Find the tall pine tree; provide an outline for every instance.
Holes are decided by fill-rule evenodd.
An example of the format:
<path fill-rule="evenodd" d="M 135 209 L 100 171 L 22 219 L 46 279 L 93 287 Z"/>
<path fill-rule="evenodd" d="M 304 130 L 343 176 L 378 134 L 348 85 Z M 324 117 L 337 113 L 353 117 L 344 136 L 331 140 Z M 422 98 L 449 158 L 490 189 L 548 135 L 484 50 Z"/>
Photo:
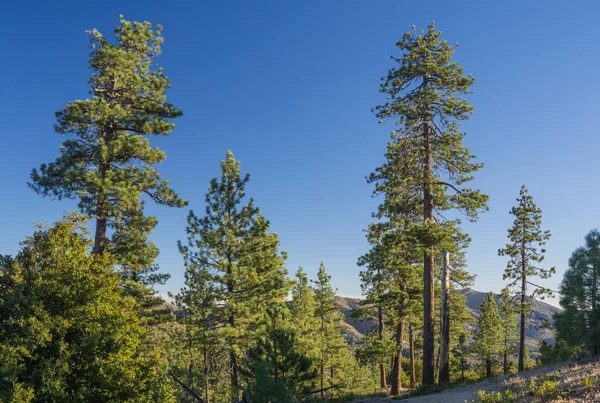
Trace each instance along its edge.
<path fill-rule="evenodd" d="M 393 119 L 397 129 L 392 134 L 392 140 L 388 147 L 394 148 L 400 160 L 395 172 L 395 191 L 398 195 L 397 211 L 412 215 L 422 210 L 422 218 L 411 227 L 423 250 L 424 275 L 423 383 L 430 384 L 434 382 L 434 330 L 435 306 L 434 296 L 435 248 L 450 236 L 442 224 L 444 211 L 456 209 L 464 213 L 469 220 L 476 220 L 479 211 L 486 209 L 487 196 L 478 191 L 463 186 L 483 164 L 474 162 L 474 156 L 462 144 L 465 133 L 461 132 L 459 122 L 469 118 L 473 109 L 462 95 L 467 94 L 475 78 L 463 74 L 463 70 L 453 58 L 454 48 L 441 38 L 441 33 L 435 30 L 435 26 L 432 22 L 426 31 L 406 33 L 396 45 L 401 52 L 401 56 L 391 58 L 396 64 L 382 80 L 380 91 L 388 96 L 388 102 L 373 109 L 381 122 Z M 383 172 L 391 167 L 387 164 L 378 171 Z"/>
<path fill-rule="evenodd" d="M 142 197 L 165 206 L 182 207 L 188 204 L 178 196 L 161 177 L 156 166 L 167 157 L 160 149 L 151 147 L 148 137 L 168 135 L 175 127 L 174 120 L 183 113 L 166 101 L 166 92 L 171 83 L 154 59 L 161 54 L 162 28 L 159 24 L 155 31 L 149 22 L 130 22 L 121 17 L 120 25 L 114 30 L 115 38 L 112 42 L 95 29 L 87 32 L 90 39 L 90 66 L 92 74 L 89 80 L 91 98 L 70 103 L 56 114 L 55 132 L 70 137 L 60 147 L 60 156 L 53 162 L 32 171 L 30 187 L 40 194 L 60 199 L 78 199 L 80 210 L 96 220 L 96 225 L 93 251 L 101 254 L 107 247 L 116 255 L 118 264 L 122 265 L 125 277 L 147 283 L 164 280 L 151 273 L 155 271 L 154 260 L 158 250 L 146 238 L 156 225 L 156 218 L 144 216 Z M 109 231 L 113 228 L 112 243 L 109 241 Z"/>
<path fill-rule="evenodd" d="M 519 312 L 520 316 L 520 334 L 519 347 L 518 370 L 523 372 L 525 357 L 525 337 L 526 317 L 530 310 L 527 291 L 529 286 L 534 287 L 534 291 L 528 296 L 532 298 L 539 297 L 543 298 L 552 294 L 550 290 L 532 282 L 532 278 L 537 276 L 543 279 L 547 279 L 555 272 L 555 268 L 545 269 L 538 265 L 543 262 L 545 251 L 543 247 L 550 236 L 550 232 L 541 230 L 541 211 L 535 203 L 532 196 L 528 192 L 524 184 L 520 191 L 520 197 L 516 199 L 518 203 L 510 212 L 515 218 L 513 225 L 508 231 L 508 237 L 510 241 L 505 248 L 499 250 L 499 256 L 508 256 L 509 260 L 503 278 L 512 280 L 507 286 L 508 291 L 517 288 L 520 296 Z"/>
<path fill-rule="evenodd" d="M 188 217 L 187 231 L 188 235 L 187 256 L 192 259 L 197 270 L 189 276 L 199 275 L 208 277 L 204 281 L 212 282 L 215 292 L 215 300 L 219 305 L 214 325 L 222 327 L 220 335 L 226 344 L 229 352 L 231 400 L 235 402 L 239 397 L 240 383 L 239 370 L 243 359 L 250 347 L 252 335 L 262 318 L 262 313 L 271 303 L 282 302 L 288 293 L 289 283 L 284 266 L 285 254 L 279 250 L 279 238 L 277 234 L 269 232 L 269 222 L 261 215 L 252 198 L 247 201 L 245 187 L 251 177 L 247 174 L 243 177 L 240 172 L 240 163 L 234 158 L 232 153 L 228 151 L 225 160 L 221 162 L 222 177 L 212 179 L 206 198 L 206 209 L 204 217 L 199 217 L 192 210 Z"/>

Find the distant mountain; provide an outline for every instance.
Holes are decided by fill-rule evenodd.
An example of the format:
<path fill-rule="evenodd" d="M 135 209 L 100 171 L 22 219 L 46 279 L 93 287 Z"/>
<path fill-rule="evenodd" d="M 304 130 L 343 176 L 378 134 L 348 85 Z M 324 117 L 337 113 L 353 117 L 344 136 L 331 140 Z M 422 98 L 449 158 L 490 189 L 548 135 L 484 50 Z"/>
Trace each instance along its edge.
<path fill-rule="evenodd" d="M 554 344 L 554 332 L 550 329 L 541 328 L 545 319 L 552 323 L 552 315 L 562 310 L 554 306 L 538 300 L 530 300 L 533 313 L 530 315 L 526 329 L 526 343 L 531 353 L 536 353 L 539 348 L 539 344 L 541 340 L 546 340 L 549 344 Z M 375 327 L 376 323 L 372 321 L 354 321 L 350 316 L 351 310 L 359 305 L 361 299 L 344 297 L 337 297 L 337 302 L 342 309 L 345 318 L 342 331 L 350 341 L 358 341 L 365 335 L 367 331 Z M 480 307 L 487 293 L 478 291 L 471 289 L 465 289 L 460 292 L 467 297 L 467 306 L 475 319 L 480 315 Z M 499 295 L 495 295 L 497 300 L 499 300 Z"/>

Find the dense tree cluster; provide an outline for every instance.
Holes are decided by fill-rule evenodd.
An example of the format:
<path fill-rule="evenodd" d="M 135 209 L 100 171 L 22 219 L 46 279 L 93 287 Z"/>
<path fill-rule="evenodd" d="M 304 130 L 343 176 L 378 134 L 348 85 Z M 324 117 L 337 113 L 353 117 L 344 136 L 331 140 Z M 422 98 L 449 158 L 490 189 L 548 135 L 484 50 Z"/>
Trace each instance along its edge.
<path fill-rule="evenodd" d="M 8 402 L 248 402 L 324 401 L 383 391 L 397 396 L 403 389 L 513 371 L 515 358 L 520 372 L 530 364 L 525 338 L 531 298 L 550 296 L 553 291 L 538 284 L 536 278 L 548 279 L 556 269 L 541 267 L 550 233 L 541 229 L 541 212 L 524 185 L 511 212 L 515 220 L 508 232 L 509 243 L 498 252 L 509 259 L 504 275 L 508 283 L 500 295 L 487 294 L 475 321 L 461 292 L 475 280 L 467 271 L 465 254 L 471 238 L 461 229 L 460 215 L 474 222 L 487 207 L 488 196 L 467 186 L 482 165 L 464 145 L 460 124 L 474 112 L 466 97 L 474 81 L 453 58 L 455 50 L 430 23 L 426 30 L 407 32 L 396 44 L 399 54 L 392 57 L 393 66 L 381 81 L 380 90 L 388 100 L 372 109 L 382 124 L 390 120 L 393 127 L 382 163 L 367 179 L 380 203 L 366 232 L 370 249 L 358 258 L 363 299 L 351 313 L 353 321 L 367 321 L 372 329 L 358 342 L 345 336 L 345 318 L 329 274 L 322 263 L 312 280 L 301 267 L 290 280 L 279 238 L 247 192 L 250 179 L 229 150 L 221 164 L 221 174 L 210 181 L 202 215 L 190 210 L 187 220 L 187 240 L 179 242 L 186 284 L 174 297 L 174 308 L 168 308 L 153 287 L 168 280 L 155 263 L 158 249 L 148 238 L 159 220 L 144 213 L 144 202 L 179 208 L 188 205 L 160 175 L 157 167 L 167 156 L 149 143 L 152 136 L 169 136 L 182 112 L 165 99 L 170 82 L 154 60 L 161 53 L 162 27 L 121 19 L 112 42 L 96 30 L 90 31 L 90 98 L 73 102 L 57 113 L 56 133 L 67 136 L 55 161 L 32 170 L 30 188 L 46 197 L 77 199 L 79 212 L 70 213 L 50 227 L 39 227 L 15 256 L 0 256 L 0 400 Z M 585 238 L 585 245 L 574 251 L 560 288 L 562 312 L 555 316 L 558 343 L 541 345 L 542 363 L 552 363 L 579 355 L 600 355 L 600 233 L 594 229 Z M 92 236 L 87 230 L 87 224 L 96 225 Z"/>

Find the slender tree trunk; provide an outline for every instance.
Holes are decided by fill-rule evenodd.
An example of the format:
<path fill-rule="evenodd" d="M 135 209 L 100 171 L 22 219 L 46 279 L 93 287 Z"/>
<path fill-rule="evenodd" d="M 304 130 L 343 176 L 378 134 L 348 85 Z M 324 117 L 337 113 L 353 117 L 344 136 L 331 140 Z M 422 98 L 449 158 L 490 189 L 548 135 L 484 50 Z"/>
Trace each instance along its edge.
<path fill-rule="evenodd" d="M 415 362 L 414 348 L 413 331 L 412 325 L 409 325 L 409 333 L 410 355 L 410 389 L 414 389 L 416 385 Z"/>
<path fill-rule="evenodd" d="M 448 252 L 444 250 L 442 253 L 442 280 L 440 326 L 440 355 L 439 378 L 439 383 L 449 382 L 450 378 L 449 357 L 450 330 L 449 305 L 450 281 L 450 264 Z"/>
<path fill-rule="evenodd" d="M 403 322 L 404 321 L 400 320 L 397 326 L 396 335 L 396 342 L 397 352 L 394 357 L 392 373 L 391 395 L 399 395 L 402 385 L 401 381 L 402 369 L 401 365 L 402 361 L 403 339 L 404 338 L 403 331 Z"/>
<path fill-rule="evenodd" d="M 508 366 L 507 357 L 506 346 L 505 349 L 503 356 L 504 360 L 503 365 L 503 373 L 506 375 L 508 372 Z"/>
<path fill-rule="evenodd" d="M 384 340 L 383 339 L 384 324 L 383 317 L 383 313 L 381 307 L 378 306 L 378 336 L 380 341 Z M 380 377 L 380 385 L 381 389 L 386 389 L 387 385 L 385 367 L 383 363 L 380 363 L 379 367 Z"/>
<path fill-rule="evenodd" d="M 486 361 L 486 376 L 487 378 L 491 378 L 492 374 L 492 363 L 491 359 L 488 358 Z"/>
<path fill-rule="evenodd" d="M 432 384 L 435 382 L 434 366 L 434 322 L 435 314 L 434 309 L 435 305 L 434 286 L 435 281 L 434 274 L 435 258 L 429 245 L 424 252 L 424 316 L 423 339 L 423 365 L 422 384 Z M 430 139 L 429 124 L 427 121 L 423 123 L 423 131 L 425 155 L 423 163 L 424 177 L 424 206 L 423 218 L 426 223 L 433 221 L 433 211 L 434 205 L 431 187 L 432 177 L 432 161 Z"/>
<path fill-rule="evenodd" d="M 204 377 L 205 397 L 206 403 L 210 403 L 209 392 L 209 384 L 208 373 L 209 375 L 208 366 L 208 358 L 207 353 L 206 340 L 204 340 L 203 355 L 203 363 L 204 369 L 203 367 Z"/>
<path fill-rule="evenodd" d="M 94 242 L 93 253 L 96 254 L 101 254 L 105 250 L 107 241 L 107 235 L 106 237 L 107 229 L 107 219 L 106 214 L 102 210 L 96 219 L 96 225 Z"/>
<path fill-rule="evenodd" d="M 521 301 L 520 324 L 520 341 L 519 348 L 518 371 L 520 372 L 524 370 L 524 358 L 525 336 L 525 312 L 526 290 L 526 279 L 525 272 L 523 267 L 522 281 L 521 290 Z M 523 266 L 525 266 L 524 259 L 523 257 Z"/>
<path fill-rule="evenodd" d="M 596 268 L 594 265 L 592 268 L 592 296 L 591 300 L 592 306 L 592 317 L 594 318 L 592 322 L 593 334 L 593 352 L 594 356 L 598 356 L 599 352 L 598 333 L 598 324 L 597 301 L 597 273 Z"/>
<path fill-rule="evenodd" d="M 321 392 L 320 393 L 321 399 L 324 399 L 324 386 L 325 372 L 324 353 L 325 352 L 321 351 L 320 375 L 320 377 Z M 324 331 L 324 318 L 325 317 L 321 316 L 321 334 L 323 337 Z"/>
<path fill-rule="evenodd" d="M 439 374 L 440 362 L 440 347 L 438 346 L 437 352 L 435 358 L 435 364 L 434 369 L 435 369 L 434 373 L 437 374 Z M 439 379 L 438 377 L 438 381 L 439 383 Z"/>
<path fill-rule="evenodd" d="M 238 386 L 239 388 L 238 379 L 238 364 L 236 355 L 233 349 L 229 353 L 230 357 L 231 373 L 231 382 L 232 402 L 235 403 L 237 402 L 238 394 Z M 229 318 L 229 323 L 232 328 L 236 327 L 235 326 L 235 322 L 234 317 L 232 314 Z"/>

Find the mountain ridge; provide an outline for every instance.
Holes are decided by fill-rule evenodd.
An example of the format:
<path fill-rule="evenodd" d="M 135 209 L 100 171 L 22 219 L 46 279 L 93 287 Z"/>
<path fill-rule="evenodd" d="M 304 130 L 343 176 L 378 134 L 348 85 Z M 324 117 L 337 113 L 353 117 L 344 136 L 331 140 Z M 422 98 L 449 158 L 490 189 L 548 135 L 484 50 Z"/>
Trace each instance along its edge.
<path fill-rule="evenodd" d="M 543 340 L 550 344 L 554 343 L 555 338 L 553 330 L 542 327 L 545 321 L 553 323 L 552 315 L 563 310 L 555 306 L 539 300 L 531 299 L 532 313 L 529 318 L 525 333 L 526 339 L 526 344 L 532 354 L 536 354 L 539 349 L 539 343 Z M 352 309 L 358 307 L 363 298 L 356 298 L 337 296 L 336 301 L 341 308 L 344 315 L 344 320 L 342 326 L 342 331 L 350 342 L 358 342 L 368 331 L 377 325 L 374 321 L 363 320 L 355 321 L 351 316 Z M 488 293 L 469 288 L 458 291 L 467 297 L 467 306 L 472 316 L 476 319 L 479 315 L 479 308 Z M 495 298 L 498 302 L 501 295 L 494 293 Z"/>

